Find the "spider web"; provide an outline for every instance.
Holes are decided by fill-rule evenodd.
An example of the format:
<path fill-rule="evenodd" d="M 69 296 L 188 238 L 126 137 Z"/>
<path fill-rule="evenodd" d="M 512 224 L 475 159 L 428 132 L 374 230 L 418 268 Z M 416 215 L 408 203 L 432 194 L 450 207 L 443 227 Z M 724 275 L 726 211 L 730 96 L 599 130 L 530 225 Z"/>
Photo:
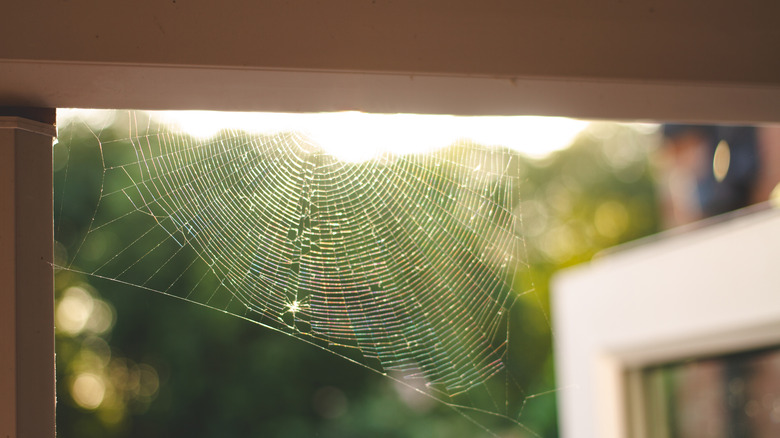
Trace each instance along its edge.
<path fill-rule="evenodd" d="M 488 381 L 511 382 L 506 369 L 510 311 L 518 298 L 534 289 L 514 290 L 515 271 L 527 267 L 518 215 L 514 214 L 519 176 L 517 152 L 461 140 L 447 148 L 417 154 L 395 155 L 387 152 L 358 164 L 340 160 L 303 133 L 294 131 L 260 134 L 226 129 L 207 139 L 197 138 L 155 119 L 154 113 L 128 112 L 121 115 L 127 122 L 127 132 L 92 130 L 99 154 L 100 186 L 95 211 L 69 262 L 68 269 L 133 285 L 215 308 L 304 340 L 409 385 L 464 412 L 474 411 L 497 415 L 523 426 L 507 406 L 508 388 L 500 396 L 489 390 Z M 115 233 L 130 233 L 129 244 L 95 262 L 88 259 L 90 251 L 108 227 Z M 490 395 L 489 407 L 475 406 L 479 391 Z"/>

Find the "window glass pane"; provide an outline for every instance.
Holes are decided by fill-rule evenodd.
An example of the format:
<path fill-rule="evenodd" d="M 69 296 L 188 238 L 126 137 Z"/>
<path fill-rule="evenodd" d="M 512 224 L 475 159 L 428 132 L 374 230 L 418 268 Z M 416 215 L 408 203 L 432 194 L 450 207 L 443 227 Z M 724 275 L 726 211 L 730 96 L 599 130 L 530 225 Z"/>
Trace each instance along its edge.
<path fill-rule="evenodd" d="M 710 437 L 715 438 L 748 437 L 767 438 L 780 436 L 780 346 L 769 349 L 671 364 L 648 368 L 643 371 L 647 422 L 653 436 L 688 438 Z"/>

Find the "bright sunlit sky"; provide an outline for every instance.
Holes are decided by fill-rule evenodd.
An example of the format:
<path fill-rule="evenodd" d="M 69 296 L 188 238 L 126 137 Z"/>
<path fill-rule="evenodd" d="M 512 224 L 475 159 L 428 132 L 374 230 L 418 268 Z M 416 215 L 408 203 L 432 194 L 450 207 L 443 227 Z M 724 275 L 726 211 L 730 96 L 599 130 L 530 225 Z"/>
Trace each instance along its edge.
<path fill-rule="evenodd" d="M 459 139 L 470 139 L 482 145 L 510 147 L 532 157 L 543 157 L 570 144 L 576 135 L 587 126 L 590 122 L 557 117 L 517 116 L 491 116 L 465 117 L 441 115 L 391 114 L 370 114 L 358 112 L 310 113 L 301 114 L 191 111 L 165 111 L 154 113 L 165 121 L 196 137 L 207 138 L 226 128 L 238 129 L 255 133 L 272 133 L 294 130 L 302 132 L 328 152 L 345 161 L 364 161 L 383 153 L 403 154 L 424 152 L 448 146 Z M 85 110 L 70 110 L 63 115 L 89 117 Z"/>

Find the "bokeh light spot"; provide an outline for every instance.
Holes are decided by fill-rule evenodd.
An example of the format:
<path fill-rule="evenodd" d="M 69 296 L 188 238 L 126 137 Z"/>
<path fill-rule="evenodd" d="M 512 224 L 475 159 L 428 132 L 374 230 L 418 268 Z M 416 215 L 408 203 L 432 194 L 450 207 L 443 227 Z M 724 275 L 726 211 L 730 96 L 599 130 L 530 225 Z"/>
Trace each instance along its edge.
<path fill-rule="evenodd" d="M 325 386 L 316 391 L 313 397 L 312 404 L 315 411 L 322 417 L 328 419 L 333 419 L 342 416 L 347 410 L 348 406 L 346 397 L 340 389 L 330 386 Z"/>
<path fill-rule="evenodd" d="M 89 320 L 94 307 L 94 301 L 90 293 L 81 287 L 73 286 L 64 291 L 62 298 L 58 302 L 55 312 L 55 322 L 57 329 L 72 335 L 75 335 L 83 331 Z"/>
<path fill-rule="evenodd" d="M 721 140 L 717 146 L 714 154 L 713 163 L 713 174 L 717 182 L 722 182 L 725 178 L 728 172 L 730 165 L 731 154 L 729 145 L 725 140 Z"/>
<path fill-rule="evenodd" d="M 76 403 L 83 408 L 93 410 L 99 407 L 103 400 L 105 395 L 106 389 L 104 382 L 98 375 L 84 372 L 78 375 L 74 380 L 71 386 L 71 395 Z"/>
<path fill-rule="evenodd" d="M 598 233 L 607 238 L 614 239 L 623 234 L 628 227 L 629 215 L 625 207 L 620 203 L 616 201 L 608 201 L 599 205 L 596 210 L 594 216 L 594 224 Z"/>

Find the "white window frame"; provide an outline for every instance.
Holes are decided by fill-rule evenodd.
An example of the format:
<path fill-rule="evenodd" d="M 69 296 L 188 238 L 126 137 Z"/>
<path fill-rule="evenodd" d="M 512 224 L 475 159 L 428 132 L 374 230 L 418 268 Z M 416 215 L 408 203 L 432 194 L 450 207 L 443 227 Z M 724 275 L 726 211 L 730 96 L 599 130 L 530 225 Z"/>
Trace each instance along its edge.
<path fill-rule="evenodd" d="M 688 232 L 663 234 L 640 244 L 560 273 L 554 280 L 552 309 L 562 435 L 568 438 L 590 438 L 647 437 L 647 428 L 640 377 L 644 367 L 780 345 L 780 270 L 777 265 L 780 255 L 780 209 L 770 209 L 749 214 Z"/>
<path fill-rule="evenodd" d="M 393 74 L 240 71 L 229 69 L 208 69 L 66 63 L 4 62 L 0 60 L 0 105 L 8 93 L 2 88 L 8 84 L 21 84 L 8 105 L 30 102 L 46 107 L 249 110 L 316 112 L 331 110 L 356 109 L 381 112 L 409 112 L 463 114 L 528 114 L 620 119 L 661 120 L 711 120 L 740 123 L 751 121 L 780 122 L 780 88 L 669 84 L 629 83 L 618 81 L 591 82 L 578 80 L 540 79 L 509 80 L 478 77 L 427 76 L 411 79 Z M 5 434 L 11 436 L 54 436 L 54 417 L 42 418 L 40 410 L 24 409 L 10 399 L 12 403 L 0 406 L 5 417 L 18 419 Z M 31 406 L 50 406 L 53 413 L 54 395 L 45 392 L 32 396 Z M 44 200 L 52 193 L 41 186 L 35 195 L 31 185 L 25 191 L 25 198 Z M 7 351 L 31 348 L 18 339 L 6 339 Z M 37 431 L 32 434 L 19 433 L 18 424 L 36 425 Z M 565 424 L 568 410 L 564 405 L 564 437 L 577 437 Z M 39 324 L 34 328 L 53 334 L 53 321 L 45 326 Z M 109 91 L 93 85 L 110 77 Z M 2 213 L 8 217 L 15 216 L 18 212 L 9 207 Z M 53 374 L 53 360 L 49 368 L 41 373 L 42 378 Z M 50 157 L 43 153 L 37 161 L 50 163 Z M 2 198 L 3 205 L 15 205 L 13 200 Z M 43 296 L 51 296 L 51 290 L 37 291 Z M 23 293 L 15 284 L 7 289 Z M 35 320 L 21 316 L 17 320 L 31 322 Z M 41 276 L 40 272 L 25 275 Z M 41 252 L 51 251 L 41 246 Z M 50 228 L 37 232 L 51 232 Z"/>

